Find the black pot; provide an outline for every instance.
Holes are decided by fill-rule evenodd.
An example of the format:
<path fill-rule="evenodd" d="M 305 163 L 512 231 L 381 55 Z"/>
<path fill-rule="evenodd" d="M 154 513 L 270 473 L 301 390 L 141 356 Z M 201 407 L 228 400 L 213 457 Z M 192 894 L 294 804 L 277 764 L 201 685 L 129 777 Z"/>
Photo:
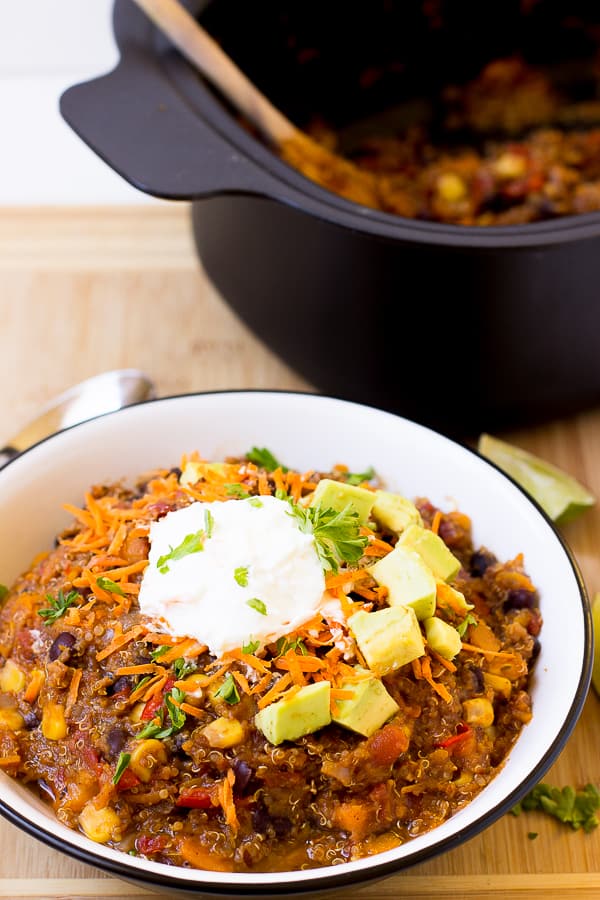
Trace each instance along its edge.
<path fill-rule="evenodd" d="M 65 91 L 60 110 L 71 126 L 109 165 L 140 190 L 163 198 L 193 200 L 193 225 L 198 251 L 208 275 L 243 320 L 290 365 L 324 392 L 390 409 L 455 435 L 519 425 L 573 412 L 598 403 L 600 395 L 600 212 L 521 226 L 488 228 L 451 226 L 408 220 L 358 206 L 325 191 L 288 167 L 239 124 L 234 114 L 160 36 L 129 0 L 116 0 L 113 23 L 122 58 L 113 72 Z M 269 74 L 281 92 L 284 81 L 277 69 Z M 267 65 L 261 75 L 264 88 L 270 71 Z M 300 106 L 302 93 L 291 90 Z"/>

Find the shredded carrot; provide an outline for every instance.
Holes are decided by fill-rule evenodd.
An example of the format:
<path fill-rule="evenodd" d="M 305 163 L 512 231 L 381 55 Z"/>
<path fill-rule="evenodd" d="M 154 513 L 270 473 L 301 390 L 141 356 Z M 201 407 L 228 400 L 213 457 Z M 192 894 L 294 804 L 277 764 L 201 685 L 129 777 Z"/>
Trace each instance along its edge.
<path fill-rule="evenodd" d="M 450 660 L 447 659 L 434 650 L 428 646 L 428 653 L 438 662 L 451 673 L 455 672 L 457 669 L 456 665 Z"/>
<path fill-rule="evenodd" d="M 128 704 L 134 703 L 142 698 L 147 690 L 153 685 L 157 683 L 164 676 L 159 673 L 148 681 L 140 685 L 133 690 L 128 699 Z"/>
<path fill-rule="evenodd" d="M 464 606 L 460 598 L 455 595 L 454 589 L 439 579 L 436 583 L 436 588 L 437 600 L 443 605 L 450 607 L 453 611 L 459 615 L 464 615 Z"/>
<path fill-rule="evenodd" d="M 233 796 L 233 785 L 235 781 L 235 774 L 233 770 L 229 769 L 226 776 L 222 781 L 219 796 L 219 800 L 224 812 L 227 825 L 231 828 L 234 833 L 237 833 L 239 826 L 235 804 Z"/>
<path fill-rule="evenodd" d="M 257 694 L 261 694 L 265 689 L 271 681 L 272 677 L 271 673 L 267 673 L 269 674 L 264 675 L 262 679 L 254 686 L 252 688 L 250 692 L 252 695 Z"/>
<path fill-rule="evenodd" d="M 82 669 L 75 669 L 71 680 L 67 695 L 67 699 L 65 705 L 65 715 L 69 715 L 76 701 L 82 676 Z"/>
<path fill-rule="evenodd" d="M 142 698 L 146 703 L 151 698 L 161 692 L 169 677 L 166 675 L 159 675 L 157 680 L 153 683 L 151 682 L 144 686 L 146 689 Z"/>
<path fill-rule="evenodd" d="M 34 669 L 31 674 L 31 679 L 24 693 L 23 698 L 27 703 L 34 703 L 38 696 L 45 679 L 45 675 L 44 671 L 38 669 Z"/>
<path fill-rule="evenodd" d="M 116 635 L 110 643 L 103 650 L 96 654 L 96 658 L 99 662 L 104 659 L 141 635 L 145 629 L 143 625 L 136 625 L 124 634 Z"/>
<path fill-rule="evenodd" d="M 362 569 L 346 570 L 338 574 L 333 574 L 326 576 L 325 583 L 327 591 L 336 588 L 341 587 L 347 584 L 355 584 L 361 581 L 372 577 L 367 567 Z"/>
<path fill-rule="evenodd" d="M 431 671 L 431 664 L 428 656 L 423 656 L 421 663 L 421 668 L 422 676 L 436 693 L 444 700 L 449 703 L 452 701 L 452 696 L 444 685 L 434 680 Z"/>
<path fill-rule="evenodd" d="M 252 654 L 243 653 L 241 649 L 238 649 L 229 651 L 224 655 L 223 659 L 235 659 L 243 662 L 260 673 L 268 673 L 270 669 L 270 662 L 261 659 Z"/>
<path fill-rule="evenodd" d="M 63 504 L 63 508 L 89 529 L 93 534 L 95 531 L 95 524 L 93 516 L 87 511 L 68 503 Z"/>
<path fill-rule="evenodd" d="M 282 669 L 292 671 L 292 666 L 297 665 L 300 672 L 315 672 L 327 667 L 326 661 L 312 655 L 303 655 L 296 653 L 294 649 L 287 651 L 284 656 L 278 658 L 276 662 L 276 667 Z"/>
<path fill-rule="evenodd" d="M 513 659 L 518 655 L 514 653 L 505 651 L 493 651 L 493 650 L 475 646 L 469 643 L 462 642 L 462 649 L 467 651 L 480 653 L 483 655 L 493 657 L 501 657 Z"/>
<path fill-rule="evenodd" d="M 292 682 L 292 677 L 288 672 L 281 677 L 267 693 L 262 696 L 257 705 L 260 710 L 271 704 Z"/>
<path fill-rule="evenodd" d="M 124 543 L 127 536 L 127 529 L 124 523 L 121 523 L 117 528 L 107 550 L 107 555 L 112 555 L 118 553 Z"/>
<path fill-rule="evenodd" d="M 143 637 L 144 642 L 159 645 L 169 645 L 169 646 L 177 644 L 181 639 L 167 634 L 163 634 L 150 632 Z"/>
<path fill-rule="evenodd" d="M 181 657 L 194 658 L 204 653 L 208 649 L 206 645 L 199 642 L 192 638 L 189 638 L 178 644 L 171 647 L 171 649 L 160 656 L 160 660 L 162 664 L 170 663 Z"/>
<path fill-rule="evenodd" d="M 117 581 L 125 577 L 124 576 L 138 573 L 144 570 L 147 566 L 149 561 L 145 559 L 132 564 L 125 566 L 109 570 L 104 573 L 104 577 Z"/>
<path fill-rule="evenodd" d="M 419 658 L 418 658 L 411 661 L 411 665 L 413 670 L 414 677 L 418 680 L 423 677 L 422 672 L 422 668 L 421 663 Z"/>
<path fill-rule="evenodd" d="M 265 473 L 262 471 L 259 475 L 258 480 L 259 494 L 264 496 L 265 495 L 271 495 L 271 490 L 269 486 L 267 477 Z"/>
<path fill-rule="evenodd" d="M 111 555 L 107 552 L 107 553 L 93 556 L 90 560 L 87 567 L 88 569 L 101 568 L 107 568 L 111 566 L 124 566 L 128 564 L 127 560 L 117 556 Z"/>
<path fill-rule="evenodd" d="M 86 505 L 93 518 L 95 530 L 98 535 L 104 535 L 106 532 L 106 528 L 103 519 L 101 508 L 93 496 L 88 491 L 85 496 Z"/>
<path fill-rule="evenodd" d="M 434 514 L 431 526 L 431 530 L 434 534 L 438 535 L 440 525 L 442 520 L 442 514 L 440 510 L 436 510 L 435 514 Z"/>
<path fill-rule="evenodd" d="M 197 708 L 188 703 L 182 702 L 184 703 L 179 704 L 180 709 L 187 714 L 191 715 L 197 718 L 204 718 L 205 714 L 203 710 Z"/>
<path fill-rule="evenodd" d="M 388 543 L 379 539 L 374 539 L 369 541 L 364 550 L 364 556 L 376 556 L 381 557 L 385 556 L 393 550 L 393 546 Z"/>
<path fill-rule="evenodd" d="M 121 667 L 117 669 L 116 674 L 118 677 L 128 675 L 159 674 L 165 674 L 165 671 L 163 667 L 156 663 L 150 663 L 146 664 L 134 665 Z"/>
<path fill-rule="evenodd" d="M 331 691 L 331 698 L 334 699 L 339 700 L 354 699 L 355 693 L 351 690 L 332 688 Z"/>
<path fill-rule="evenodd" d="M 249 695 L 251 691 L 251 689 L 247 679 L 242 673 L 233 670 L 233 676 L 235 680 L 241 688 L 243 692 Z"/>

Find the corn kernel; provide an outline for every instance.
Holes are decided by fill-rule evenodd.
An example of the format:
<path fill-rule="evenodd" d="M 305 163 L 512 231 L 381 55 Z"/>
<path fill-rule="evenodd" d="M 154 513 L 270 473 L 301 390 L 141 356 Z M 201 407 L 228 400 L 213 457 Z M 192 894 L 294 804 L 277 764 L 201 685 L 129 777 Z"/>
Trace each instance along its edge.
<path fill-rule="evenodd" d="M 461 177 L 454 173 L 448 172 L 439 176 L 437 180 L 437 189 L 438 193 L 443 200 L 450 202 L 456 202 L 464 198 L 467 193 L 467 188 L 465 183 Z"/>
<path fill-rule="evenodd" d="M 512 690 L 512 685 L 509 679 L 502 676 L 484 672 L 483 677 L 485 686 L 490 688 L 495 692 L 499 693 L 507 699 L 509 698 Z"/>
<path fill-rule="evenodd" d="M 525 158 L 522 155 L 511 152 L 505 152 L 494 162 L 494 171 L 497 176 L 501 178 L 508 179 L 520 178 L 526 173 L 527 165 Z"/>
<path fill-rule="evenodd" d="M 99 843 L 105 843 L 112 839 L 119 840 L 120 834 L 121 822 L 116 812 L 111 807 L 105 807 L 101 809 L 96 808 L 93 801 L 89 801 L 84 807 L 79 816 L 79 823 L 86 836 L 92 840 Z"/>
<path fill-rule="evenodd" d="M 140 722 L 142 714 L 146 705 L 143 701 L 135 704 L 132 709 L 129 715 L 129 718 L 132 723 L 136 724 Z"/>
<path fill-rule="evenodd" d="M 245 734 L 243 726 L 238 720 L 219 717 L 204 728 L 201 732 L 207 740 L 211 747 L 222 749 L 230 748 L 242 742 Z"/>
<path fill-rule="evenodd" d="M 161 741 L 153 739 L 140 741 L 131 752 L 129 767 L 132 771 L 142 782 L 146 783 L 150 781 L 153 769 L 159 764 L 165 764 L 167 760 L 167 754 L 164 746 Z"/>
<path fill-rule="evenodd" d="M 487 698 L 483 697 L 479 697 L 464 701 L 462 705 L 464 717 L 465 721 L 470 725 L 478 725 L 486 728 L 493 724 L 494 718 L 494 713 L 493 706 Z"/>
<path fill-rule="evenodd" d="M 0 725 L 5 727 L 12 731 L 17 731 L 24 727 L 24 721 L 23 717 L 16 709 L 4 708 L 0 708 Z"/>
<path fill-rule="evenodd" d="M 68 728 L 65 717 L 64 707 L 60 704 L 53 702 L 47 702 L 43 708 L 41 728 L 44 736 L 50 740 L 59 740 L 65 738 L 68 732 Z"/>
<path fill-rule="evenodd" d="M 3 667 L 0 671 L 0 691 L 7 693 L 17 693 L 23 689 L 25 685 L 25 674 L 17 664 L 13 660 L 8 659 Z"/>

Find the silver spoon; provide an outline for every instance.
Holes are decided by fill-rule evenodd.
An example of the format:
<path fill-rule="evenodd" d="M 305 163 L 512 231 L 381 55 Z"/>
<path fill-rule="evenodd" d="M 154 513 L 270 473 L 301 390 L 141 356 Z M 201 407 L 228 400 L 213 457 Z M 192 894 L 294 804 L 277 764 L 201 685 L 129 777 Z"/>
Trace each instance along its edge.
<path fill-rule="evenodd" d="M 98 415 L 116 410 L 134 403 L 149 399 L 155 396 L 155 388 L 153 382 L 143 373 L 135 369 L 122 369 L 105 372 L 82 381 L 56 397 L 41 410 L 37 417 L 22 428 L 0 451 L 0 468 L 33 444 L 54 433 L 72 425 L 88 420 Z"/>

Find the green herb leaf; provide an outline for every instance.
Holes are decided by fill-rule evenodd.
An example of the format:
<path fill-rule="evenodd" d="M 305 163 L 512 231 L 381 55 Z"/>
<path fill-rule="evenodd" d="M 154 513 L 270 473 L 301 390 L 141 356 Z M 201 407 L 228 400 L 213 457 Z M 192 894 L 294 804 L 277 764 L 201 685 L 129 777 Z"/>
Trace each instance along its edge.
<path fill-rule="evenodd" d="M 287 467 L 280 463 L 274 455 L 266 448 L 253 447 L 250 451 L 246 453 L 246 459 L 254 463 L 254 464 L 271 472 L 279 468 L 285 473 L 289 471 Z"/>
<path fill-rule="evenodd" d="M 470 613 L 468 613 L 465 617 L 459 624 L 456 628 L 458 633 L 461 638 L 464 636 L 469 625 L 476 625 L 478 621 L 477 618 Z"/>
<path fill-rule="evenodd" d="M 282 656 L 290 650 L 300 651 L 301 655 L 308 655 L 308 651 L 303 641 L 299 638 L 289 639 L 285 637 L 280 637 L 277 642 L 277 651 L 279 656 Z"/>
<path fill-rule="evenodd" d="M 237 483 L 230 483 L 225 485 L 227 496 L 231 496 L 236 497 L 240 499 L 246 499 L 251 496 L 244 488 L 241 484 Z"/>
<path fill-rule="evenodd" d="M 154 738 L 158 740 L 163 740 L 179 732 L 184 727 L 186 720 L 186 715 L 176 704 L 181 703 L 185 696 L 184 692 L 177 688 L 174 688 L 165 695 L 163 706 L 159 709 L 157 714 L 158 722 L 152 721 L 147 724 L 136 736 L 137 740 L 149 738 Z M 168 724 L 164 721 L 168 718 Z"/>
<path fill-rule="evenodd" d="M 150 681 L 153 676 L 151 675 L 144 675 L 136 685 L 135 690 L 139 690 L 139 689 Z"/>
<path fill-rule="evenodd" d="M 150 655 L 153 661 L 157 662 L 156 661 L 165 654 L 171 649 L 171 645 L 159 645 L 155 650 L 151 651 Z"/>
<path fill-rule="evenodd" d="M 600 792 L 595 785 L 587 784 L 583 790 L 578 791 L 569 785 L 560 789 L 544 783 L 539 783 L 510 811 L 517 817 L 523 811 L 540 810 L 577 830 L 582 828 L 587 834 L 600 824 L 597 812 L 600 808 Z"/>
<path fill-rule="evenodd" d="M 80 599 L 80 594 L 74 590 L 69 591 L 67 595 L 64 595 L 63 590 L 59 589 L 56 599 L 49 594 L 46 594 L 46 599 L 50 602 L 50 607 L 38 610 L 38 615 L 45 620 L 45 624 L 49 625 L 53 623 L 59 618 L 66 613 L 67 609 L 75 604 Z"/>
<path fill-rule="evenodd" d="M 235 682 L 231 674 L 228 674 L 222 685 L 215 693 L 215 697 L 219 697 L 230 705 L 237 704 L 240 700 L 240 696 Z"/>
<path fill-rule="evenodd" d="M 104 590 L 117 595 L 124 596 L 124 592 L 120 586 L 116 583 L 110 579 L 104 576 L 99 576 L 96 580 L 99 587 Z"/>
<path fill-rule="evenodd" d="M 112 779 L 112 784 L 117 785 L 130 762 L 131 754 L 121 752 L 119 757 L 114 775 Z"/>
<path fill-rule="evenodd" d="M 205 509 L 204 517 L 205 521 L 205 530 L 206 538 L 208 539 L 212 537 L 214 526 L 214 518 L 210 510 Z"/>
<path fill-rule="evenodd" d="M 157 566 L 162 574 L 168 572 L 169 568 L 166 564 L 169 560 L 176 561 L 181 559 L 190 554 L 203 551 L 204 547 L 203 542 L 205 535 L 204 531 L 200 531 L 186 535 L 180 544 L 174 548 L 170 545 L 170 552 L 160 557 L 157 562 Z"/>
<path fill-rule="evenodd" d="M 242 587 L 247 587 L 248 583 L 248 574 L 249 570 L 248 567 L 237 567 L 234 571 L 234 578 L 238 585 Z"/>
<path fill-rule="evenodd" d="M 5 585 L 0 583 L 0 602 L 5 599 L 9 592 L 9 588 Z"/>
<path fill-rule="evenodd" d="M 262 508 L 264 504 L 263 503 L 258 497 L 253 497 L 253 498 L 249 500 L 249 505 L 250 505 L 256 508 Z"/>
<path fill-rule="evenodd" d="M 366 481 L 370 481 L 375 477 L 376 473 L 373 467 L 369 467 L 364 473 L 345 473 L 346 483 L 357 486 Z"/>
<path fill-rule="evenodd" d="M 280 500 L 289 502 L 291 499 L 289 494 L 284 490 L 278 487 L 275 492 L 275 497 Z"/>
<path fill-rule="evenodd" d="M 300 530 L 314 536 L 315 546 L 324 570 L 337 573 L 341 561 L 354 564 L 359 561 L 368 542 L 367 537 L 359 535 L 360 525 L 357 512 L 352 512 L 351 503 L 339 512 L 331 508 L 323 509 L 320 505 L 305 507 L 291 503 L 290 514 L 296 517 Z"/>
<path fill-rule="evenodd" d="M 174 661 L 173 667 L 174 667 L 175 674 L 178 680 L 181 680 L 197 670 L 197 666 L 195 662 L 191 661 L 187 661 L 182 657 Z"/>
<path fill-rule="evenodd" d="M 254 609 L 258 612 L 263 615 L 267 615 L 267 608 L 264 602 L 257 598 L 252 598 L 246 601 L 246 605 Z"/>
<path fill-rule="evenodd" d="M 249 639 L 248 643 L 244 644 L 242 647 L 242 653 L 247 654 L 254 654 L 260 646 L 260 640 L 255 640 Z"/>

